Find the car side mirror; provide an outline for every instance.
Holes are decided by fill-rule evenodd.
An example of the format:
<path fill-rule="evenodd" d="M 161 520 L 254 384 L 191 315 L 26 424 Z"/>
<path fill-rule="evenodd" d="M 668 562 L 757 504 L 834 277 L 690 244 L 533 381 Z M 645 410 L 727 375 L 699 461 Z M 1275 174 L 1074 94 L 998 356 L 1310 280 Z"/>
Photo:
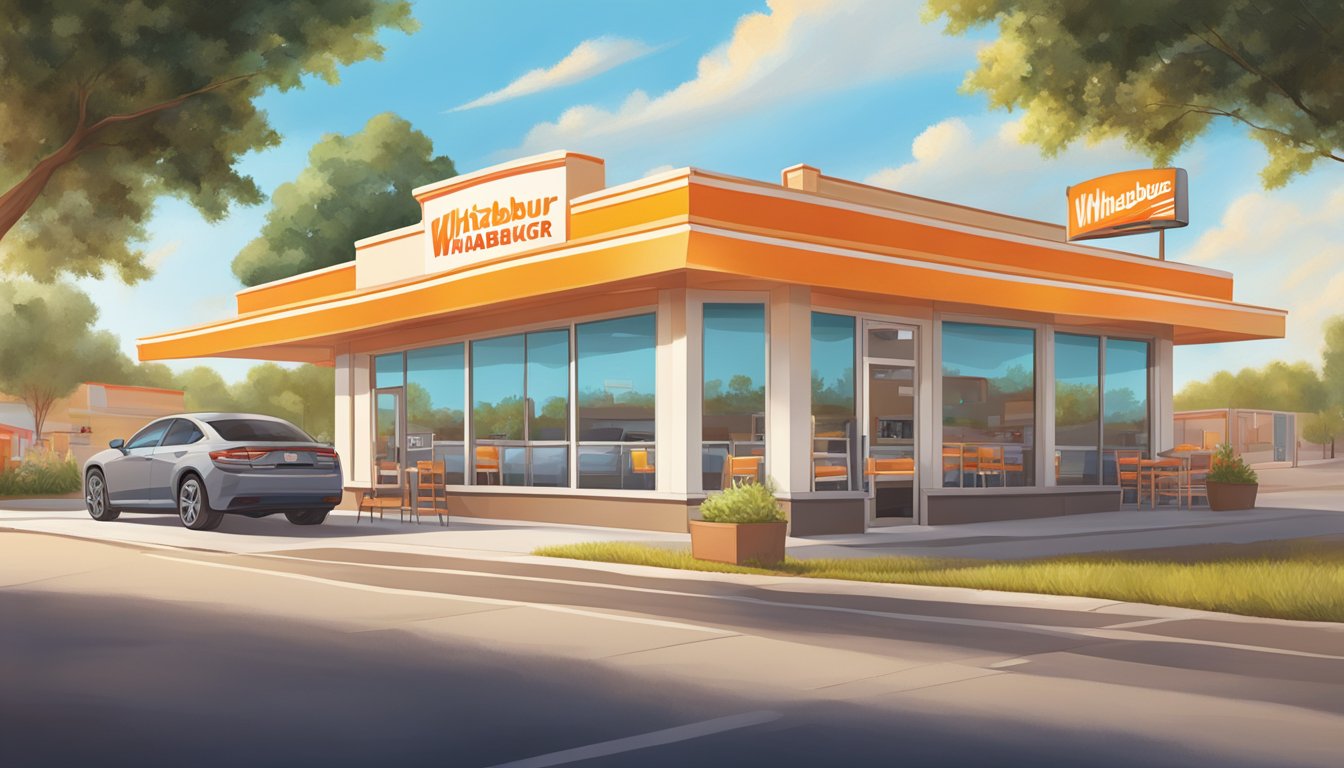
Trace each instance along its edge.
<path fill-rule="evenodd" d="M 124 446 L 125 443 L 123 439 L 119 438 L 109 441 L 109 447 L 119 451 L 124 455 L 128 452 L 127 451 Z"/>

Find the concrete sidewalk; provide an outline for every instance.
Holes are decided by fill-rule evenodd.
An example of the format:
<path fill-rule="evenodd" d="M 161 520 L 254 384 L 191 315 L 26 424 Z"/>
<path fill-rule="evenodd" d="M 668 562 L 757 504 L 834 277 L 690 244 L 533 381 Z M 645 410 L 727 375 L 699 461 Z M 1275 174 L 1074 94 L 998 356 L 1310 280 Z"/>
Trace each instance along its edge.
<path fill-rule="evenodd" d="M 867 533 L 788 539 L 789 554 L 796 557 L 864 557 L 892 555 L 1011 559 L 1109 551 L 1344 535 L 1344 492 L 1304 489 L 1262 493 L 1258 509 L 1230 512 L 1160 508 L 1031 520 L 1019 520 L 952 526 L 909 526 L 871 530 Z M 335 511 L 321 528 L 291 526 L 281 515 L 258 520 L 230 516 L 218 531 L 203 533 L 182 529 L 175 516 L 128 513 L 110 524 L 90 520 L 79 501 L 40 500 L 31 502 L 0 502 L 0 527 L 94 539 L 239 552 L 276 551 L 324 545 L 493 558 L 525 555 L 542 546 L 597 541 L 632 541 L 670 547 L 688 547 L 688 535 L 517 521 L 454 518 L 446 529 L 427 517 L 422 524 L 398 522 L 396 517 L 356 523 L 354 514 Z"/>

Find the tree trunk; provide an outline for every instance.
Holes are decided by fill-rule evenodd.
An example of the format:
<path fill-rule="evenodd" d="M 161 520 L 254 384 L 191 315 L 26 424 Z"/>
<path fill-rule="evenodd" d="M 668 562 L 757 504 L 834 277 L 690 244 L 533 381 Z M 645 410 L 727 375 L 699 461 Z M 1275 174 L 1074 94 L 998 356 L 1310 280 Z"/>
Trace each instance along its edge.
<path fill-rule="evenodd" d="M 33 413 L 34 421 L 34 446 L 41 444 L 46 419 L 54 402 L 54 398 L 48 395 L 34 393 L 30 393 L 25 402 Z"/>
<path fill-rule="evenodd" d="M 56 171 L 77 156 L 80 135 L 77 131 L 68 141 L 50 155 L 38 162 L 28 174 L 0 197 L 0 241 L 10 231 L 37 200 Z"/>

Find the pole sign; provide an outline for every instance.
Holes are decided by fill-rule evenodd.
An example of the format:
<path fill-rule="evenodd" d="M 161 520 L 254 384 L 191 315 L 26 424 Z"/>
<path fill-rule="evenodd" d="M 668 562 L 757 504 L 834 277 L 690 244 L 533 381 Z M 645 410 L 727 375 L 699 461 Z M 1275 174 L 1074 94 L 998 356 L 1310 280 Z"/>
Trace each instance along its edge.
<path fill-rule="evenodd" d="M 1162 168 L 1122 172 L 1095 178 L 1067 188 L 1069 241 L 1122 236 L 1187 226 L 1189 222 L 1186 170 L 1179 168 Z"/>

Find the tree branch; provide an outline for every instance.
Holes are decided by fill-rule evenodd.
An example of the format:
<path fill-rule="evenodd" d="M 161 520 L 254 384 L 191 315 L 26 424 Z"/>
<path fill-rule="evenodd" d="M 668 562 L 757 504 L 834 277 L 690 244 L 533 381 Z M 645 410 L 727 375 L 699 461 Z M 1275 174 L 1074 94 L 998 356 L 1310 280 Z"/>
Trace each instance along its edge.
<path fill-rule="evenodd" d="M 1146 104 L 1150 107 L 1183 108 L 1187 110 L 1172 120 L 1169 124 L 1177 122 L 1188 114 L 1205 114 L 1217 117 L 1226 117 L 1242 123 L 1255 130 L 1274 134 L 1282 137 L 1297 145 L 1309 148 L 1322 157 L 1337 161 L 1344 162 L 1344 158 L 1333 153 L 1329 150 L 1307 141 L 1282 130 L 1257 124 L 1236 112 L 1203 105 L 1158 102 Z"/>
<path fill-rule="evenodd" d="M 1293 103 L 1300 110 L 1319 126 L 1323 124 L 1321 117 L 1303 102 L 1301 96 L 1290 92 L 1270 75 L 1237 52 L 1213 27 L 1206 25 L 1207 31 L 1217 40 L 1218 44 L 1213 43 L 1197 32 L 1193 33 L 1212 48 L 1222 53 L 1247 72 L 1256 76 L 1266 83 L 1276 92 Z"/>
<path fill-rule="evenodd" d="M 253 77 L 258 73 L 253 72 L 217 81 L 163 102 L 133 112 L 107 116 L 95 123 L 86 130 L 85 137 L 90 136 L 113 125 L 132 121 L 179 106 L 190 98 L 208 93 L 233 83 Z"/>

